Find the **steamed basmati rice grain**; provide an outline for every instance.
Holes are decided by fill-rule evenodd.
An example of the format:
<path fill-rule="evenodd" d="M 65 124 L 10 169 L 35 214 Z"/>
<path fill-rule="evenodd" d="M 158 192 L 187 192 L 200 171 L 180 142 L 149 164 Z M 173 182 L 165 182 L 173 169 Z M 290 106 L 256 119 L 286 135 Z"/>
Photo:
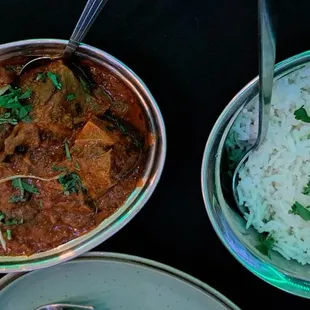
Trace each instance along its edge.
<path fill-rule="evenodd" d="M 260 233 L 269 233 L 275 241 L 273 249 L 281 254 L 287 259 L 294 259 L 303 264 L 310 263 L 310 222 L 306 221 L 299 216 L 290 213 L 292 205 L 297 201 L 306 206 L 310 206 L 310 195 L 303 195 L 303 190 L 309 181 L 310 176 L 310 124 L 295 119 L 294 112 L 303 106 L 310 116 L 310 66 L 282 78 L 276 82 L 273 95 L 270 122 L 266 139 L 257 151 L 252 152 L 239 175 L 240 179 L 237 189 L 240 203 L 244 204 L 249 209 L 245 217 L 247 221 L 247 227 L 253 226 Z M 237 157 L 240 150 L 244 150 L 247 145 L 254 143 L 257 135 L 257 104 L 253 102 L 243 111 L 234 124 L 234 134 L 230 137 L 229 152 Z"/>

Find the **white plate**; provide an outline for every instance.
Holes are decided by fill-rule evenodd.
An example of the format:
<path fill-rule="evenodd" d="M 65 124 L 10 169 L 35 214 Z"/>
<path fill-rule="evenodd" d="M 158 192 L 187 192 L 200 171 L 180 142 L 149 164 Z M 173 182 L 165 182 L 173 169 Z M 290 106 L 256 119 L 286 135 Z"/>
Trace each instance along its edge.
<path fill-rule="evenodd" d="M 41 270 L 28 273 L 10 274 L 0 280 L 0 310 L 32 310 L 41 305 L 54 302 L 67 302 L 95 305 L 96 310 L 204 310 L 239 310 L 236 306 L 219 293 L 200 281 L 186 274 L 175 269 L 156 262 L 136 257 L 121 254 L 92 252 L 66 263 Z"/>

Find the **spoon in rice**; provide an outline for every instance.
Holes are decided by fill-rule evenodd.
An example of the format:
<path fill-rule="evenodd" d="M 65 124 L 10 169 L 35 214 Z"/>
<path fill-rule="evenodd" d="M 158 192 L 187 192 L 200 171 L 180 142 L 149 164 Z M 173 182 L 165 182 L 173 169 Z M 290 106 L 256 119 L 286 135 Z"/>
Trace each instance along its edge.
<path fill-rule="evenodd" d="M 23 74 L 29 68 L 34 66 L 38 66 L 45 62 L 63 58 L 68 59 L 72 58 L 76 50 L 88 32 L 91 26 L 100 12 L 107 2 L 109 0 L 88 0 L 82 13 L 67 44 L 64 50 L 63 54 L 54 56 L 44 56 L 33 59 L 26 63 L 22 68 L 19 73 L 19 75 Z"/>
<path fill-rule="evenodd" d="M 267 134 L 273 85 L 273 81 L 275 60 L 275 51 L 276 47 L 274 30 L 270 12 L 270 2 L 267 0 L 258 0 L 259 24 L 259 94 L 258 125 L 258 135 L 256 141 L 250 149 L 249 148 L 242 158 L 236 168 L 233 175 L 233 195 L 238 207 L 243 215 L 246 211 L 245 206 L 239 203 L 237 189 L 239 178 L 239 172 L 252 152 L 258 149 L 265 139 Z"/>

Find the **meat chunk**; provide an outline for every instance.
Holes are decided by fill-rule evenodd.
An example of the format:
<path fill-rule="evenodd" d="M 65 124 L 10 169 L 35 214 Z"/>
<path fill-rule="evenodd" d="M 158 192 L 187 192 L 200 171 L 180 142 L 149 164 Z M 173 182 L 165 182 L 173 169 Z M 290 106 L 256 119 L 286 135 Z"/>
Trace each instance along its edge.
<path fill-rule="evenodd" d="M 113 184 L 113 178 L 111 172 L 111 165 L 112 161 L 111 154 L 112 150 L 106 151 L 106 149 L 96 141 L 79 141 L 72 149 L 72 155 L 79 165 L 80 169 L 79 174 L 82 179 L 84 185 L 88 190 L 88 194 L 94 199 L 98 198 L 106 192 Z"/>
<path fill-rule="evenodd" d="M 111 130 L 107 129 L 112 123 L 95 119 L 90 120 L 92 121 L 87 122 L 75 141 L 74 145 L 71 149 L 72 156 L 78 163 L 80 167 L 79 175 L 81 176 L 84 185 L 88 188 L 89 194 L 93 199 L 97 199 L 106 193 L 112 186 L 116 184 L 121 177 L 135 166 L 139 158 L 139 153 L 137 149 L 132 147 L 131 141 L 127 139 L 116 129 Z"/>
<path fill-rule="evenodd" d="M 86 227 L 90 224 L 89 223 L 94 221 L 93 217 L 93 213 L 91 209 L 85 205 L 74 201 L 72 201 L 72 202 L 68 204 L 69 203 L 63 204 L 59 203 L 54 207 L 53 211 L 59 214 L 61 214 L 61 219 L 62 223 L 70 227 L 75 228 L 73 229 Z"/>
<path fill-rule="evenodd" d="M 32 220 L 34 220 L 35 216 L 39 213 L 39 205 L 36 204 L 31 201 L 22 203 L 14 204 L 13 203 L 7 204 L 11 207 L 3 211 L 8 219 L 14 219 L 18 221 L 28 222 Z"/>
<path fill-rule="evenodd" d="M 100 141 L 103 145 L 107 146 L 111 146 L 120 141 L 119 136 L 116 131 L 112 131 L 108 129 L 112 125 L 107 122 L 96 119 L 91 119 L 93 120 L 88 121 L 81 131 L 77 137 L 77 140 L 93 140 Z"/>
<path fill-rule="evenodd" d="M 47 67 L 37 68 L 29 73 L 22 77 L 21 85 L 23 89 L 30 88 L 33 93 L 31 100 L 34 107 L 32 114 L 33 120 L 42 128 L 51 130 L 61 136 L 70 135 L 70 130 L 80 123 L 87 121 L 91 115 L 102 115 L 109 107 L 109 101 L 101 93 L 100 89 L 97 87 L 93 94 L 86 92 L 82 86 L 80 81 L 68 67 L 60 60 L 50 63 Z M 47 72 L 55 75 L 61 88 L 58 89 L 47 76 Z M 43 78 L 38 78 L 39 74 L 43 74 Z"/>
<path fill-rule="evenodd" d="M 4 153 L 7 155 L 12 155 L 15 151 L 16 147 L 21 145 L 26 146 L 30 148 L 36 148 L 38 147 L 40 143 L 39 132 L 37 126 L 34 124 L 22 123 L 20 123 L 16 126 L 15 126 L 11 134 L 5 139 L 4 146 Z"/>

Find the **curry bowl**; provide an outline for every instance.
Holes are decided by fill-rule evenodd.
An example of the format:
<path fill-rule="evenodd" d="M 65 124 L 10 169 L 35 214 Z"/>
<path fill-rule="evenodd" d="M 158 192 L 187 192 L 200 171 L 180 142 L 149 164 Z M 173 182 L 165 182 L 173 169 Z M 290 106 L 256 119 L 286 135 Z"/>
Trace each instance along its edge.
<path fill-rule="evenodd" d="M 279 220 L 278 214 L 272 211 L 270 218 L 263 218 L 258 226 L 248 214 L 258 214 L 251 210 L 244 216 L 238 208 L 232 194 L 232 173 L 227 162 L 233 157 L 228 157 L 228 150 L 231 145 L 230 134 L 236 133 L 235 129 L 241 118 L 246 122 L 251 118 L 258 101 L 258 77 L 243 88 L 231 101 L 219 117 L 210 134 L 204 151 L 201 175 L 203 197 L 208 216 L 219 238 L 232 255 L 245 267 L 257 276 L 272 285 L 283 290 L 303 297 L 310 298 L 310 269 L 307 260 L 302 260 L 308 252 L 301 250 L 301 254 L 297 259 L 293 256 L 299 249 L 287 244 L 301 232 L 293 227 L 287 230 L 276 228 L 296 222 L 301 227 L 307 227 L 307 218 L 301 217 L 288 200 L 292 198 L 288 188 L 288 197 L 276 197 L 278 188 L 290 177 L 291 169 L 287 168 L 284 180 L 279 177 L 282 172 L 281 168 L 267 170 L 276 175 L 272 184 L 275 188 L 271 193 L 282 206 L 289 204 L 290 209 L 283 211 L 283 220 Z M 275 68 L 274 88 L 270 122 L 268 134 L 276 134 L 282 144 L 281 135 L 288 128 L 288 124 L 293 124 L 291 128 L 299 130 L 307 125 L 297 113 L 307 107 L 307 99 L 296 102 L 296 98 L 308 96 L 308 88 L 304 86 L 310 84 L 310 52 L 305 52 L 277 64 Z M 266 165 L 271 165 L 277 161 L 271 162 L 270 157 L 266 161 L 263 152 L 268 141 L 261 148 L 261 152 L 257 151 L 256 163 L 251 162 L 253 169 L 248 171 L 251 178 L 247 175 L 248 186 L 242 193 L 247 197 L 260 197 L 255 191 L 259 173 L 254 172 L 255 164 L 260 165 L 259 169 L 266 178 L 270 176 L 264 170 Z M 247 136 L 244 141 L 254 143 L 257 132 L 255 116 L 254 121 L 243 127 Z M 281 238 L 269 240 L 270 232 L 266 240 L 265 234 L 269 226 L 274 237 L 285 233 L 284 249 Z M 271 200 L 263 206 L 259 201 L 257 212 L 263 212 L 264 207 L 272 208 L 275 200 Z M 278 102 L 282 103 L 285 107 L 282 111 L 293 105 L 293 110 L 286 114 L 277 109 Z M 281 130 L 275 130 L 275 124 L 281 124 L 280 115 L 287 121 Z M 303 245 L 308 246 L 301 237 L 299 240 Z M 298 197 L 307 194 L 297 191 Z M 277 140 L 273 140 L 272 148 L 277 144 Z M 268 184 L 269 180 L 259 181 L 261 183 Z M 269 198 L 267 191 L 262 194 Z M 236 158 L 242 158 L 241 153 Z M 285 163 L 282 157 L 278 157 Z M 240 199 L 240 191 L 237 195 Z M 308 199 L 306 195 L 303 199 Z"/>
<path fill-rule="evenodd" d="M 99 79 L 103 76 L 104 86 L 92 84 L 96 89 L 96 96 L 86 85 L 86 75 L 80 67 L 75 68 L 82 77 L 78 82 L 81 89 L 65 83 L 70 80 L 78 81 L 77 77 L 63 63 L 53 64 L 57 74 L 49 70 L 42 72 L 38 69 L 32 78 L 30 73 L 24 73 L 27 88 L 23 94 L 20 86 L 6 86 L 4 94 L 11 104 L 11 112 L 3 114 L 5 123 L 10 122 L 13 139 L 5 143 L 3 162 L 8 158 L 9 162 L 3 169 L 11 165 L 11 158 L 6 151 L 17 136 L 16 127 L 28 128 L 34 114 L 34 125 L 39 127 L 45 123 L 49 126 L 69 119 L 63 107 L 50 117 L 49 111 L 57 105 L 57 98 L 61 97 L 67 108 L 83 111 L 85 102 L 85 119 L 81 122 L 82 112 L 78 112 L 71 129 L 59 130 L 53 127 L 45 129 L 48 134 L 37 133 L 38 139 L 52 141 L 51 147 L 47 147 L 37 159 L 32 152 L 27 160 L 33 160 L 33 172 L 44 162 L 46 157 L 55 155 L 53 145 L 57 139 L 66 133 L 75 136 L 72 149 L 70 145 L 70 137 L 64 139 L 63 152 L 68 164 L 73 165 L 72 156 L 83 156 L 83 161 L 75 161 L 75 172 L 67 173 L 69 168 L 53 165 L 52 170 L 59 175 L 51 182 L 57 181 L 57 191 L 61 185 L 63 197 L 61 207 L 67 208 L 65 200 L 71 197 L 74 207 L 79 195 L 84 195 L 83 202 L 93 209 L 95 215 L 101 211 L 90 199 L 96 200 L 97 195 L 101 190 L 104 199 L 111 208 L 104 213 L 101 220 L 94 220 L 91 229 L 81 228 L 81 233 L 74 226 L 70 228 L 74 237 L 53 247 L 51 241 L 44 243 L 40 235 L 31 240 L 34 249 L 39 249 L 28 254 L 23 252 L 18 256 L 18 246 L 10 247 L 13 254 L 0 256 L 0 272 L 26 271 L 51 266 L 73 258 L 97 246 L 118 231 L 134 217 L 149 199 L 159 180 L 163 169 L 166 152 L 166 136 L 164 123 L 159 107 L 145 84 L 126 65 L 107 53 L 91 46 L 83 44 L 76 51 L 76 59 L 86 64 L 92 64 L 91 70 L 96 73 Z M 29 59 L 40 56 L 56 56 L 62 53 L 68 41 L 53 39 L 35 39 L 4 44 L 0 45 L 0 61 L 7 64 L 13 59 Z M 22 168 L 18 167 L 19 173 L 10 180 L 13 190 L 18 190 L 18 194 L 5 201 L 16 204 L 14 208 L 35 200 L 41 193 L 41 188 L 33 180 L 45 182 L 47 179 L 32 177 L 30 171 L 27 177 L 22 176 Z M 13 237 L 9 225 L 24 224 L 24 219 L 19 220 L 5 219 L 5 212 L 1 212 L 1 220 L 6 230 L 1 236 L 2 251 L 6 251 L 5 238 L 9 246 Z M 44 105 L 33 103 L 34 108 L 18 103 L 22 100 L 37 100 L 43 96 L 39 91 L 27 86 L 30 80 L 31 87 L 40 83 L 43 89 L 54 88 Z M 53 239 L 72 214 L 68 213 L 68 217 L 48 231 L 46 235 Z M 25 146 L 19 147 L 18 152 L 39 147 L 33 139 Z M 113 105 L 99 112 L 105 100 L 113 100 Z M 127 120 L 125 115 L 130 115 L 135 121 L 127 131 Z M 143 124 L 143 136 L 135 135 L 138 124 Z M 124 115 L 120 122 L 113 116 L 114 112 Z M 32 230 L 28 228 L 20 238 L 27 239 L 27 233 L 31 234 Z M 60 204 L 50 201 L 48 206 L 51 210 Z M 44 198 L 38 202 L 38 208 L 44 209 Z M 104 184 L 103 176 L 109 176 L 109 185 Z M 40 223 L 34 232 L 44 231 Z M 83 222 L 84 213 L 76 219 Z M 7 176 L 2 174 L 2 181 L 6 183 Z M 94 161 L 97 166 L 86 166 Z M 102 153 L 107 159 L 103 165 Z M 2 110 L 9 107 L 2 103 Z M 64 70 L 68 70 L 67 75 L 62 75 Z M 76 154 L 73 148 L 79 145 Z M 20 104 L 19 110 L 12 110 Z M 127 157 L 131 162 L 126 166 Z M 37 113 L 36 109 L 41 109 L 41 114 Z M 96 145 L 96 155 L 92 152 Z M 119 189 L 119 184 L 126 184 Z M 4 203 L 2 209 L 8 208 Z M 6 70 L 12 70 L 6 65 Z M 83 94 L 77 99 L 78 94 Z M 14 114 L 16 119 L 11 119 Z M 99 166 L 99 171 L 94 171 Z"/>

